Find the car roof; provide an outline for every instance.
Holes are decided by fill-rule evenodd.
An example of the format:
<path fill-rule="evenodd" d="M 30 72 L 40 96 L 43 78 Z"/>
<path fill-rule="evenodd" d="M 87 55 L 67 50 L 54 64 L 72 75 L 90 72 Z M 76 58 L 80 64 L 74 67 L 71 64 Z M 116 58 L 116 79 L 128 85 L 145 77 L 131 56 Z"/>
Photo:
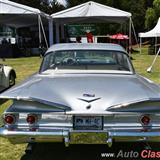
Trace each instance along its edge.
<path fill-rule="evenodd" d="M 67 50 L 109 50 L 118 51 L 122 52 L 127 53 L 123 47 L 117 44 L 107 43 L 61 43 L 59 44 L 55 44 L 50 47 L 47 51 L 46 54 L 50 52 L 56 51 Z"/>

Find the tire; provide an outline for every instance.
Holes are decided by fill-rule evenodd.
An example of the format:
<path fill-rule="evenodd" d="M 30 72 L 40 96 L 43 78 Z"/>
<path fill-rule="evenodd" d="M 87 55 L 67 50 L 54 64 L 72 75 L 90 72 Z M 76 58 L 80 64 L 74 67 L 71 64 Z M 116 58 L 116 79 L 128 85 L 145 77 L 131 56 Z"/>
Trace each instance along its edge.
<path fill-rule="evenodd" d="M 9 87 L 10 87 L 14 85 L 15 85 L 15 75 L 12 73 L 10 73 L 9 80 Z"/>

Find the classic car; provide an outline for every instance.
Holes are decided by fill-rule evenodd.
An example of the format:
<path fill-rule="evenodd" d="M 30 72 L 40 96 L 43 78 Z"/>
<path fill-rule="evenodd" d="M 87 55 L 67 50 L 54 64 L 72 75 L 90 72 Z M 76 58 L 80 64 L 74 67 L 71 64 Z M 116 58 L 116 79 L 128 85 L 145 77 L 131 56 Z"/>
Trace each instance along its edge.
<path fill-rule="evenodd" d="M 6 65 L 0 64 L 0 92 L 5 91 L 3 90 L 7 89 L 15 84 L 16 74 L 16 73 L 12 67 Z"/>
<path fill-rule="evenodd" d="M 150 80 L 141 76 L 136 73 L 130 60 L 130 56 L 121 46 L 114 44 L 79 44 L 66 44 L 57 44 L 50 47 L 45 54 L 39 72 L 33 75 L 20 84 L 11 88 L 0 95 L 0 100 L 7 99 L 12 100 L 12 104 L 6 110 L 2 115 L 3 125 L 0 129 L 0 136 L 7 138 L 13 143 L 59 142 L 63 143 L 67 146 L 71 144 L 106 144 L 112 146 L 113 141 L 118 142 L 140 142 L 160 142 L 160 86 L 154 83 Z"/>

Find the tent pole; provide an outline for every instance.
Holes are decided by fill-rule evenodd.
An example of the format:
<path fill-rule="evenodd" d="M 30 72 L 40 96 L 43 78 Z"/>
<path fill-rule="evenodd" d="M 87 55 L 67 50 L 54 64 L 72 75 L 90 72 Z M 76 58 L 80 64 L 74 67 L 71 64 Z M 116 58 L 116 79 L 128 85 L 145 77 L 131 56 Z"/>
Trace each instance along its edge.
<path fill-rule="evenodd" d="M 43 35 L 45 40 L 46 46 L 48 49 L 48 44 L 46 36 L 44 29 L 44 27 L 40 16 L 39 16 L 41 28 L 42 28 Z"/>
<path fill-rule="evenodd" d="M 50 46 L 54 43 L 53 38 L 53 19 L 51 17 L 48 22 L 49 22 L 48 26 L 49 24 L 49 46 Z"/>
<path fill-rule="evenodd" d="M 39 19 L 40 15 L 38 15 L 38 26 L 39 38 L 39 47 L 41 47 L 42 43 L 41 34 L 40 21 L 40 17 Z"/>
<path fill-rule="evenodd" d="M 154 59 L 151 65 L 147 70 L 148 73 L 149 71 L 149 74 L 152 70 L 153 66 L 155 63 L 157 59 L 160 52 L 160 48 L 159 48 L 157 53 L 156 54 Z"/>
<path fill-rule="evenodd" d="M 136 35 L 135 28 L 132 20 L 131 18 L 131 23 L 134 34 L 135 39 L 137 44 L 138 44 L 138 47 L 140 49 L 139 43 L 138 43 L 138 39 Z"/>
<path fill-rule="evenodd" d="M 155 54 L 158 52 L 156 51 L 157 49 L 157 37 L 155 37 Z"/>
<path fill-rule="evenodd" d="M 142 44 L 142 38 L 140 36 L 140 55 L 142 52 L 141 48 Z"/>
<path fill-rule="evenodd" d="M 64 25 L 65 24 L 61 24 L 61 32 L 62 38 L 64 41 L 65 37 L 64 26 Z"/>
<path fill-rule="evenodd" d="M 59 25 L 60 24 L 56 23 L 56 43 L 59 43 Z"/>
<path fill-rule="evenodd" d="M 129 53 L 131 53 L 132 45 L 132 41 L 131 38 L 132 40 L 131 33 L 131 18 L 130 16 L 129 23 Z"/>

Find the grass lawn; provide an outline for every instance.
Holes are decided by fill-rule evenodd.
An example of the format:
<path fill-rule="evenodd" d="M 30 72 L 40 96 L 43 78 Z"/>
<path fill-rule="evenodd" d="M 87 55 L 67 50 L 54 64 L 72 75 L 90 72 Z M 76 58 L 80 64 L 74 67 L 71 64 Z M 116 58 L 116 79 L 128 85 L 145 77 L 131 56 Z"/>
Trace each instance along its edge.
<path fill-rule="evenodd" d="M 143 50 L 142 54 L 132 54 L 132 56 L 134 60 L 132 61 L 137 72 L 141 74 L 142 75 L 147 77 L 155 82 L 160 84 L 160 55 L 154 67 L 153 68 L 153 72 L 151 73 L 147 73 L 146 70 L 151 64 L 153 60 L 154 56 L 152 55 L 148 55 L 146 54 L 146 50 Z M 30 58 L 23 58 L 11 59 L 7 59 L 4 63 L 11 66 L 16 70 L 17 76 L 17 83 L 21 82 L 23 80 L 30 75 L 37 71 L 40 65 L 41 59 L 38 57 L 34 57 Z M 19 160 L 24 154 L 24 152 L 26 145 L 22 144 L 23 145 L 13 145 L 8 142 L 8 140 L 1 138 L 0 139 L 0 160 Z M 9 104 L 11 102 L 7 102 L 0 106 L 0 114 L 2 114 L 5 109 Z"/>
<path fill-rule="evenodd" d="M 155 55 L 147 55 L 147 51 L 146 48 L 142 49 L 142 54 L 136 53 L 138 54 L 132 54 L 133 59 L 136 59 L 132 61 L 133 64 L 135 68 L 136 72 L 146 77 L 155 82 L 160 84 L 160 55 L 158 58 L 156 61 L 156 62 L 152 69 L 152 73 L 148 73 L 146 72 L 147 68 L 151 65 L 153 60 L 155 57 Z"/>

